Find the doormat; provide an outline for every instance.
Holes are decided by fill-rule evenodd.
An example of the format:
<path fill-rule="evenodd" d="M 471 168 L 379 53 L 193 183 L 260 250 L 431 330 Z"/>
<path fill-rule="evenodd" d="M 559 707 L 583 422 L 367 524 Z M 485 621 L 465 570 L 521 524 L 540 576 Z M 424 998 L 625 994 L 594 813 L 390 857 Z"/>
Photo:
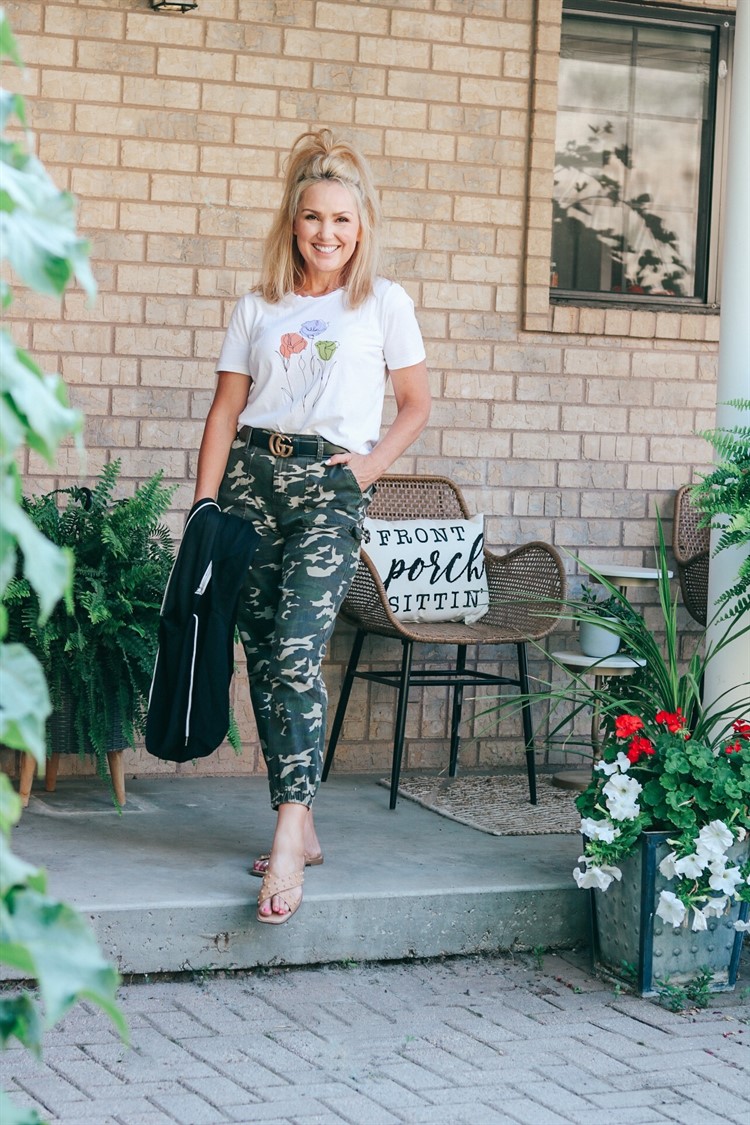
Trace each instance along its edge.
<path fill-rule="evenodd" d="M 445 817 L 492 835 L 529 835 L 579 832 L 581 818 L 574 804 L 576 793 L 553 786 L 550 777 L 537 776 L 537 805 L 530 805 L 527 774 L 519 774 L 461 776 L 454 778 L 430 775 L 402 776 L 399 786 L 399 795 Z M 378 783 L 390 789 L 390 779 L 383 778 Z"/>

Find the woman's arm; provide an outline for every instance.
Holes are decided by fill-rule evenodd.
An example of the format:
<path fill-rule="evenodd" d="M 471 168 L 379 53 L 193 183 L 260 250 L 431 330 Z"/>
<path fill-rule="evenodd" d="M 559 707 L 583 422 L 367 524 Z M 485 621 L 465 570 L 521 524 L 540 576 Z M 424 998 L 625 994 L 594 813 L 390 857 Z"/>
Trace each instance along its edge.
<path fill-rule="evenodd" d="M 193 504 L 204 498 L 215 499 L 225 470 L 231 445 L 236 436 L 238 419 L 247 402 L 251 380 L 243 373 L 221 371 L 219 375 L 216 390 L 206 421 L 199 453 Z"/>
<path fill-rule="evenodd" d="M 423 361 L 415 365 L 389 372 L 397 404 L 397 415 L 387 432 L 369 454 L 335 454 L 329 460 L 328 464 L 347 463 L 363 489 L 378 480 L 408 447 L 414 442 L 426 425 L 430 414 L 431 398 L 426 363 Z"/>

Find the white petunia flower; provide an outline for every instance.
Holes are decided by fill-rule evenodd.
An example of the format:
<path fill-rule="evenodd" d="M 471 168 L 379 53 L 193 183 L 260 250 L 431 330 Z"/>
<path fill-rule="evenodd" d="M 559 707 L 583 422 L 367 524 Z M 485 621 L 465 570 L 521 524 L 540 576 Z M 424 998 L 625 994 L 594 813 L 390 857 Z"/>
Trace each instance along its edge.
<path fill-rule="evenodd" d="M 707 930 L 707 919 L 705 914 L 700 910 L 693 908 L 693 921 L 691 927 L 692 931 L 703 931 Z"/>
<path fill-rule="evenodd" d="M 607 762 L 600 760 L 595 764 L 594 768 L 610 777 L 617 772 L 626 773 L 632 764 L 624 753 L 620 750 L 614 762 Z"/>
<path fill-rule="evenodd" d="M 668 880 L 673 879 L 677 873 L 675 864 L 676 856 L 676 852 L 672 851 L 659 863 L 659 872 Z"/>
<path fill-rule="evenodd" d="M 702 909 L 702 911 L 706 917 L 715 916 L 721 916 L 725 911 L 729 899 L 725 895 L 720 897 L 709 899 Z"/>
<path fill-rule="evenodd" d="M 611 843 L 621 834 L 619 829 L 614 826 L 609 820 L 605 819 L 599 820 L 592 818 L 582 818 L 580 832 L 591 839 L 607 843 Z"/>
<path fill-rule="evenodd" d="M 733 835 L 724 822 L 720 820 L 715 820 L 703 827 L 698 835 L 696 851 L 710 858 L 721 858 L 734 841 Z"/>
<path fill-rule="evenodd" d="M 737 842 L 743 842 L 746 838 L 748 834 L 747 830 L 743 826 L 739 826 L 736 830 L 736 838 Z"/>
<path fill-rule="evenodd" d="M 678 899 L 674 893 L 667 891 L 661 891 L 660 896 L 659 903 L 656 909 L 656 913 L 665 923 L 669 923 L 676 928 L 682 924 L 686 914 L 686 906 Z"/>
<path fill-rule="evenodd" d="M 739 920 L 734 923 L 734 929 L 739 932 L 743 932 L 745 933 L 750 932 L 750 920 L 743 921 Z"/>
<path fill-rule="evenodd" d="M 637 798 L 642 790 L 640 783 L 634 779 L 620 775 L 613 775 L 601 789 L 606 799 L 606 807 L 612 819 L 617 820 L 635 819 L 639 815 L 640 809 L 637 803 Z"/>
<path fill-rule="evenodd" d="M 716 872 L 709 877 L 709 885 L 712 889 L 723 893 L 727 895 L 733 895 L 736 887 L 742 880 L 740 869 L 737 867 L 731 867 Z"/>
<path fill-rule="evenodd" d="M 681 877 L 694 878 L 698 878 L 706 866 L 705 859 L 697 852 L 677 860 L 674 865 L 676 874 Z"/>
<path fill-rule="evenodd" d="M 614 879 L 620 880 L 622 876 L 621 870 L 614 866 L 604 864 L 600 866 L 590 865 L 584 872 L 577 866 L 573 872 L 573 876 L 580 889 L 594 888 L 606 891 Z"/>

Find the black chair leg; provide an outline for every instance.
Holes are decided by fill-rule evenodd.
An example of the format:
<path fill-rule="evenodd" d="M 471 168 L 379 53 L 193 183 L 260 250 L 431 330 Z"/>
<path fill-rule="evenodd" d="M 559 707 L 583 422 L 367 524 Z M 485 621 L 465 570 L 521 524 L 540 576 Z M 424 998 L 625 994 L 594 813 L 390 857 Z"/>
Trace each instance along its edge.
<path fill-rule="evenodd" d="M 451 732 L 449 770 L 449 777 L 456 777 L 459 747 L 459 730 L 461 719 L 463 696 L 463 683 L 455 682 L 453 693 L 453 701 L 451 721 Z M 458 681 L 465 670 L 466 660 L 466 645 L 458 645 L 455 670 Z"/>
<path fill-rule="evenodd" d="M 528 667 L 526 645 L 522 642 L 517 644 L 520 690 L 525 699 L 522 705 L 522 718 L 525 744 L 526 748 L 526 760 L 530 803 L 534 806 L 537 802 L 536 779 L 531 706 L 529 697 Z"/>
<path fill-rule="evenodd" d="M 403 752 L 403 748 L 413 648 L 413 642 L 402 640 L 402 657 L 394 738 L 394 744 L 390 796 L 390 810 L 394 809 L 397 803 L 398 789 Z"/>
<path fill-rule="evenodd" d="M 365 631 L 357 630 L 342 686 L 339 700 L 334 718 L 322 775 L 322 782 L 326 781 L 332 764 L 338 740 L 343 723 L 353 683 L 365 636 Z"/>

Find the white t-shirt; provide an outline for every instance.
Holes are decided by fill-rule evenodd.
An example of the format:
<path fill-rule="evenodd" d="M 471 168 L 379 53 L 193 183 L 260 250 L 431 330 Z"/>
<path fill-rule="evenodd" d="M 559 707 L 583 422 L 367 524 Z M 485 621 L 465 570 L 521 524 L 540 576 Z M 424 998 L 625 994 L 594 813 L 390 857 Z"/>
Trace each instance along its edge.
<path fill-rule="evenodd" d="M 357 453 L 367 453 L 379 439 L 387 372 L 414 365 L 425 359 L 425 351 L 412 300 L 400 285 L 378 277 L 372 295 L 355 310 L 347 305 L 343 288 L 317 298 L 289 294 L 276 304 L 269 304 L 257 293 L 246 294 L 235 305 L 216 370 L 238 372 L 252 378 L 247 403 L 239 418 L 239 424 L 288 433 L 314 434 Z"/>

